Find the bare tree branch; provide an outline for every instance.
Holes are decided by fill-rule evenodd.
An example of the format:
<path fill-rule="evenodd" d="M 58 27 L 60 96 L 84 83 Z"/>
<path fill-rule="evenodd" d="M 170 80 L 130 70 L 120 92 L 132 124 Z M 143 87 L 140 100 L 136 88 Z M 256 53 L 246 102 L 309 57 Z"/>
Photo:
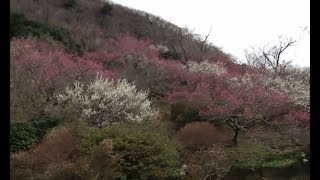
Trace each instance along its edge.
<path fill-rule="evenodd" d="M 252 49 L 250 53 L 248 50 L 245 50 L 246 57 L 249 65 L 252 65 L 258 68 L 266 68 L 266 66 L 269 66 L 273 71 L 274 77 L 278 76 L 279 71 L 281 66 L 283 68 L 287 66 L 287 62 L 281 59 L 282 58 L 282 54 L 290 47 L 294 45 L 298 40 L 295 40 L 291 38 L 286 38 L 284 41 L 280 35 L 278 43 L 270 47 L 267 46 L 270 44 L 268 44 L 257 50 L 253 48 Z"/>
<path fill-rule="evenodd" d="M 209 32 L 205 37 L 205 38 L 202 42 L 200 47 L 200 51 L 203 52 L 207 51 L 206 50 L 206 42 L 208 38 L 210 35 L 212 28 L 212 27 L 211 25 Z"/>

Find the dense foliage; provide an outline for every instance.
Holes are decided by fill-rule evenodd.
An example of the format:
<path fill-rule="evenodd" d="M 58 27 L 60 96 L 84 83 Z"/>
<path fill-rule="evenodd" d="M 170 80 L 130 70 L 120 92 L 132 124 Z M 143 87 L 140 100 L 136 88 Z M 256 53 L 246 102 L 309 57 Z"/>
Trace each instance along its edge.
<path fill-rule="evenodd" d="M 143 179 L 159 177 L 165 178 L 168 177 L 178 177 L 178 170 L 179 166 L 178 161 L 178 155 L 173 143 L 166 137 L 162 135 L 153 134 L 149 132 L 139 131 L 135 131 L 130 133 L 121 134 L 115 138 L 114 150 L 120 153 L 123 157 L 124 161 L 121 165 L 122 172 L 126 175 L 128 179 Z"/>
<path fill-rule="evenodd" d="M 27 150 L 34 146 L 39 140 L 37 136 L 37 132 L 36 130 L 30 123 L 26 122 L 11 122 L 10 127 L 10 152 L 15 152 L 20 151 Z"/>
<path fill-rule="evenodd" d="M 42 139 L 47 132 L 51 129 L 57 126 L 62 120 L 62 119 L 55 117 L 48 116 L 46 115 L 42 115 L 38 117 L 31 120 L 31 122 L 32 126 L 36 128 L 37 133 L 36 134 L 39 139 Z"/>
<path fill-rule="evenodd" d="M 30 36 L 39 37 L 37 38 L 46 37 L 50 37 L 57 41 L 59 41 L 63 43 L 67 49 L 68 50 L 75 51 L 79 51 L 77 44 L 75 44 L 69 32 L 62 28 L 52 24 L 48 23 L 44 23 L 32 21 L 28 20 L 25 16 L 21 14 L 11 13 L 10 16 L 10 38 L 15 37 L 22 37 L 26 38 Z"/>
<path fill-rule="evenodd" d="M 163 135 L 140 129 L 116 128 L 107 128 L 103 129 L 95 129 L 89 132 L 85 137 L 81 146 L 84 153 L 93 153 L 97 151 L 98 145 L 101 142 L 109 138 L 113 141 L 108 140 L 107 142 L 112 143 L 113 151 L 123 158 L 120 164 L 120 169 L 122 176 L 128 179 L 143 179 L 159 177 L 165 178 L 168 177 L 174 177 L 178 176 L 179 170 L 179 160 L 178 154 L 173 142 L 167 137 Z"/>

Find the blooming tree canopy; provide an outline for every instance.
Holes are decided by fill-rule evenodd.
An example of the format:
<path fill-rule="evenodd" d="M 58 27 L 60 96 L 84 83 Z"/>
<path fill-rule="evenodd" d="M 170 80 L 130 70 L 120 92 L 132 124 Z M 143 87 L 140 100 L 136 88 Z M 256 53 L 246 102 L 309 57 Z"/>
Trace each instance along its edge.
<path fill-rule="evenodd" d="M 206 61 L 198 62 L 190 61 L 187 63 L 188 69 L 189 71 L 193 73 L 214 73 L 218 75 L 219 75 L 226 72 L 226 69 L 222 63 L 215 63 Z"/>
<path fill-rule="evenodd" d="M 129 83 L 124 79 L 115 81 L 107 78 L 97 77 L 93 82 L 87 85 L 78 81 L 74 82 L 74 87 L 72 88 L 67 87 L 64 92 L 56 96 L 59 103 L 68 102 L 72 106 L 74 110 L 82 114 L 82 117 L 90 119 L 91 123 L 101 125 L 107 125 L 113 123 L 119 123 L 128 121 L 135 122 L 140 122 L 153 119 L 158 116 L 158 111 L 151 107 L 151 102 L 148 98 L 148 91 L 140 91 L 133 85 Z"/>

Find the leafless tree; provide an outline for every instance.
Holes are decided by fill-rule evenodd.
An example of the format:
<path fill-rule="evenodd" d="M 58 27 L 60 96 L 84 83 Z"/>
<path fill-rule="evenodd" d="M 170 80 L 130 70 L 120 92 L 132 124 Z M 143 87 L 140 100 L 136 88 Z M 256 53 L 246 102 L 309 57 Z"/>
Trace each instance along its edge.
<path fill-rule="evenodd" d="M 287 37 L 283 39 L 280 35 L 279 40 L 277 44 L 271 46 L 267 46 L 270 44 L 268 44 L 261 48 L 253 48 L 250 50 L 245 50 L 245 54 L 248 64 L 258 68 L 264 71 L 268 69 L 271 69 L 273 73 L 274 77 L 278 76 L 279 72 L 287 67 L 290 63 L 290 61 L 287 61 L 283 59 L 282 58 L 283 53 L 290 47 L 294 45 L 297 41 L 296 39 L 290 38 Z"/>
<path fill-rule="evenodd" d="M 205 56 L 211 46 L 208 42 L 208 36 L 209 38 L 211 31 L 211 27 L 209 33 L 203 38 L 200 36 L 194 33 L 194 31 L 186 28 L 179 28 L 178 32 L 177 33 L 178 36 L 174 38 L 169 38 L 173 40 L 169 41 L 168 41 L 166 45 L 176 53 L 180 54 L 181 56 L 178 60 L 183 64 L 187 66 L 188 61 L 192 60 L 195 61 L 201 61 L 205 60 Z"/>
<path fill-rule="evenodd" d="M 273 69 L 275 77 L 276 75 L 277 77 L 281 63 L 284 65 L 285 65 L 285 61 L 284 60 L 281 62 L 281 56 L 285 50 L 291 46 L 292 46 L 298 41 L 291 39 L 293 38 L 286 38 L 288 39 L 284 40 L 279 39 L 279 43 L 278 44 L 273 46 L 270 48 L 265 48 L 262 53 L 269 66 Z"/>
<path fill-rule="evenodd" d="M 265 59 L 263 58 L 262 53 L 262 49 L 260 48 L 251 47 L 250 49 L 246 49 L 245 51 L 245 55 L 247 62 L 248 65 L 253 67 L 257 68 L 264 73 L 267 69 L 267 63 Z"/>

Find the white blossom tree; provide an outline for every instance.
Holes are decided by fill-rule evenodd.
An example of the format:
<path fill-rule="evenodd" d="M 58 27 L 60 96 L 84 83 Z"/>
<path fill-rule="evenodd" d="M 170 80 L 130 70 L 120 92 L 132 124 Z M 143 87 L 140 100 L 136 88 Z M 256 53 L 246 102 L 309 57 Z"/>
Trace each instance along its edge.
<path fill-rule="evenodd" d="M 292 70 L 288 75 L 281 77 L 279 76 L 275 78 L 260 74 L 249 74 L 247 73 L 240 78 L 239 77 L 233 78 L 230 79 L 230 82 L 235 83 L 240 85 L 242 84 L 251 85 L 253 81 L 259 81 L 261 85 L 268 89 L 275 91 L 279 93 L 286 93 L 293 104 L 305 107 L 309 107 L 310 103 L 310 74 L 308 74 L 307 70 L 302 71 L 302 70 L 295 69 L 295 71 Z"/>
<path fill-rule="evenodd" d="M 281 78 L 279 77 L 273 80 L 272 85 L 273 83 L 273 87 L 285 92 L 288 93 L 290 99 L 294 104 L 299 105 L 306 107 L 309 107 L 310 105 L 310 85 L 309 81 L 306 81 L 302 79 L 295 77 L 294 74 L 290 74 L 290 75 Z"/>
<path fill-rule="evenodd" d="M 225 73 L 226 71 L 226 69 L 223 64 L 218 62 L 219 63 L 208 62 L 206 59 L 205 61 L 199 62 L 200 63 L 193 61 L 189 61 L 185 67 L 188 67 L 188 70 L 193 73 L 202 73 L 211 74 L 211 73 L 219 75 Z"/>
<path fill-rule="evenodd" d="M 83 118 L 90 120 L 90 123 L 100 126 L 108 125 L 112 123 L 133 122 L 140 122 L 157 118 L 158 114 L 158 111 L 151 107 L 151 102 L 148 98 L 148 91 L 140 91 L 133 85 L 129 83 L 124 79 L 115 81 L 105 78 L 97 77 L 91 84 L 87 85 L 80 82 L 76 81 L 73 88 L 67 87 L 64 92 L 56 95 L 59 104 L 68 103 L 72 108 L 72 109 L 81 114 Z"/>

